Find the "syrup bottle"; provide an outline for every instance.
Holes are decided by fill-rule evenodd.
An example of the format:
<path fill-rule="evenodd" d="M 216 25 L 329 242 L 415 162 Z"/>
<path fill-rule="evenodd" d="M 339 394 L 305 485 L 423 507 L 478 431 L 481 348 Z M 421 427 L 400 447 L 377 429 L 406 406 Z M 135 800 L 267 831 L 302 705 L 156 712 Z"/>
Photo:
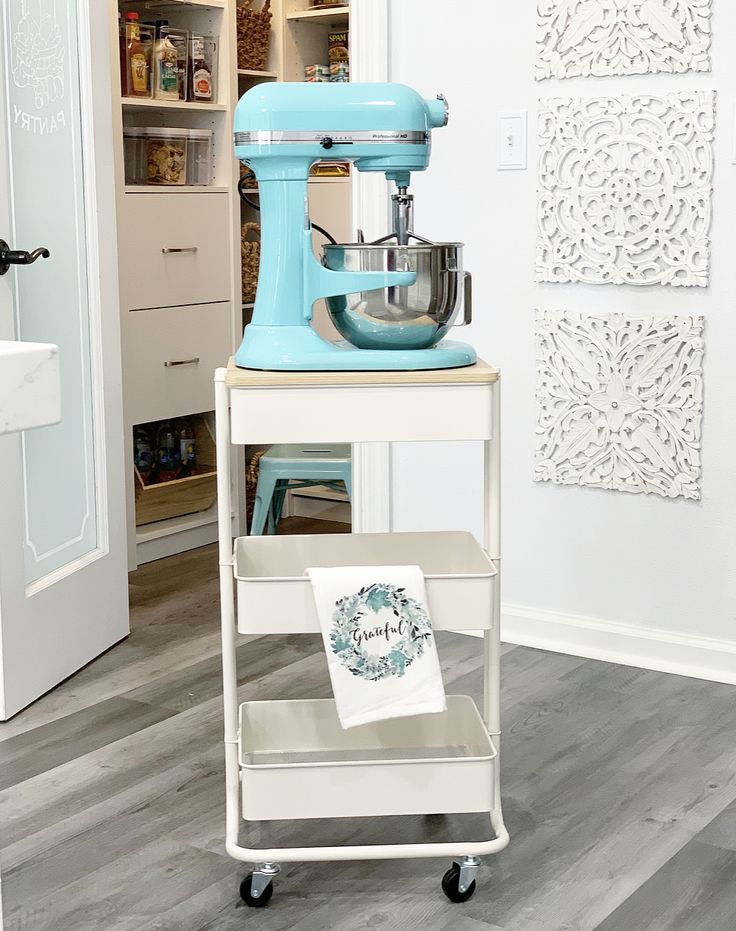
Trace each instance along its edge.
<path fill-rule="evenodd" d="M 125 14 L 126 27 L 126 57 L 127 61 L 126 72 L 126 96 L 149 97 L 149 65 L 145 50 L 141 40 L 139 16 L 138 12 L 129 12 Z"/>
<path fill-rule="evenodd" d="M 207 101 L 212 100 L 213 90 L 212 74 L 206 59 L 204 38 L 191 36 L 190 92 L 192 100 Z"/>

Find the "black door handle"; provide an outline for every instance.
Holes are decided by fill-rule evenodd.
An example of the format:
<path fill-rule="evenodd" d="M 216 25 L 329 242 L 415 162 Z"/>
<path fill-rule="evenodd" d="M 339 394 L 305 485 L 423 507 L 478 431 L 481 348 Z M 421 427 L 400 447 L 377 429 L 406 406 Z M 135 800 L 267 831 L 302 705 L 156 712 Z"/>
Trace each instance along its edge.
<path fill-rule="evenodd" d="M 5 274 L 9 269 L 11 265 L 28 265 L 33 264 L 39 257 L 48 258 L 50 254 L 49 250 L 44 247 L 37 248 L 32 252 L 21 250 L 11 250 L 8 245 L 4 240 L 0 239 L 0 276 Z"/>

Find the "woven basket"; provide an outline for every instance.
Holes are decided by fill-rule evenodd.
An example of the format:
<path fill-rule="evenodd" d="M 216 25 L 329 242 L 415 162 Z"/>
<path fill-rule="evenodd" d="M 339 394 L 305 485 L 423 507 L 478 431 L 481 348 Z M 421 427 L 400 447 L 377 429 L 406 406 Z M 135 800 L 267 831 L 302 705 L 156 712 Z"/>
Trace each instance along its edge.
<path fill-rule="evenodd" d="M 261 8 L 257 10 L 253 8 L 255 0 L 239 0 L 236 9 L 237 31 L 237 65 L 239 69 L 261 71 L 266 70 L 271 30 L 270 25 L 272 15 L 270 9 L 271 0 L 264 0 Z"/>
<path fill-rule="evenodd" d="M 242 297 L 243 303 L 253 303 L 255 299 L 259 272 L 260 252 L 260 226 L 254 222 L 247 222 L 242 225 L 241 234 L 242 289 Z M 248 238 L 252 234 L 258 235 L 258 239 L 253 240 Z"/>

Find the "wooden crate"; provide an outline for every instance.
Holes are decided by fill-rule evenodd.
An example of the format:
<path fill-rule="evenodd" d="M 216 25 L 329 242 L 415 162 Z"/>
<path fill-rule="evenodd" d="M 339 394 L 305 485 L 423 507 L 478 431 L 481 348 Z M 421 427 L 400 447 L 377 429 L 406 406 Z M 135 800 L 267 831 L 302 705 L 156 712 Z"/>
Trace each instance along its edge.
<path fill-rule="evenodd" d="M 135 503 L 136 525 L 139 526 L 210 509 L 216 501 L 216 467 L 215 442 L 213 433 L 205 416 L 190 418 L 196 441 L 197 470 L 203 470 L 196 475 L 151 485 L 145 485 L 135 465 Z"/>

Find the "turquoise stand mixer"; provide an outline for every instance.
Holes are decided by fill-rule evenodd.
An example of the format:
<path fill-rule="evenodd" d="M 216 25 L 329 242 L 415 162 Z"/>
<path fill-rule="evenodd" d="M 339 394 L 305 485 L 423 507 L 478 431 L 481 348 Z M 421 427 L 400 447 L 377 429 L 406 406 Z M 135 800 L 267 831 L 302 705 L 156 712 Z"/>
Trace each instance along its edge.
<path fill-rule="evenodd" d="M 447 124 L 448 108 L 443 96 L 427 101 L 409 87 L 400 84 L 300 83 L 269 83 L 252 88 L 240 100 L 235 111 L 234 140 L 236 157 L 252 169 L 258 183 L 261 217 L 261 257 L 255 307 L 234 360 L 240 368 L 283 371 L 413 370 L 450 368 L 473 364 L 477 357 L 471 346 L 442 339 L 463 307 L 463 324 L 471 320 L 471 277 L 461 268 L 462 243 L 434 243 L 413 232 L 413 197 L 407 192 L 412 172 L 425 170 L 429 163 L 431 130 Z M 375 242 L 325 245 L 321 263 L 314 255 L 308 207 L 308 180 L 311 167 L 319 161 L 350 161 L 357 171 L 382 172 L 398 189 L 392 198 L 393 231 Z M 325 297 L 330 317 L 344 340 L 328 341 L 311 327 L 314 302 Z"/>

